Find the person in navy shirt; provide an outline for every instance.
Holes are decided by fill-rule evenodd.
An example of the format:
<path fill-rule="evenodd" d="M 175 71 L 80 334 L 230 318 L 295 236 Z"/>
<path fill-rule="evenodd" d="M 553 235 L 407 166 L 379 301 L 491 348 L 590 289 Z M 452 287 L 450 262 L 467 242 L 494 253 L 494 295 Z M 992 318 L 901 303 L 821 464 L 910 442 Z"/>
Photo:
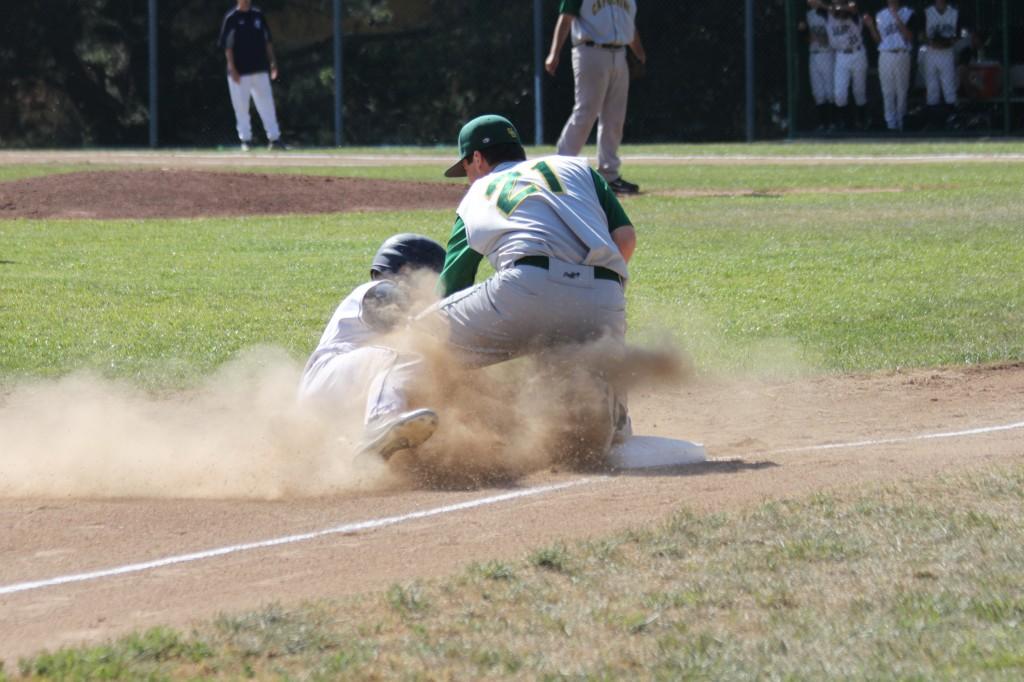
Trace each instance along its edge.
<path fill-rule="evenodd" d="M 271 150 L 283 148 L 272 94 L 271 81 L 278 78 L 278 69 L 273 48 L 271 31 L 261 10 L 253 7 L 251 0 L 238 0 L 237 5 L 224 16 L 218 40 L 218 46 L 225 51 L 229 92 L 235 114 L 237 130 L 243 151 L 248 151 L 252 142 L 252 130 L 250 112 L 250 97 L 254 102 L 264 127 Z"/>

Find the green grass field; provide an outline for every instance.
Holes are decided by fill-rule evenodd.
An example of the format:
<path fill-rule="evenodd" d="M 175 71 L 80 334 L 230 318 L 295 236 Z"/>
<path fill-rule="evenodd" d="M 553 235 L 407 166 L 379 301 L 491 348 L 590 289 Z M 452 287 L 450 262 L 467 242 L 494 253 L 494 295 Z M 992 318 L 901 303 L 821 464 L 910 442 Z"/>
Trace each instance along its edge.
<path fill-rule="evenodd" d="M 1024 562 L 1024 470 L 1020 468 L 760 507 L 745 513 L 699 516 L 681 508 L 667 524 L 586 543 L 552 545 L 514 562 L 477 564 L 444 581 L 401 585 L 346 601 L 269 607 L 256 613 L 225 615 L 189 634 L 161 628 L 103 646 L 36 656 L 6 673 L 57 679 L 244 677 L 295 679 L 439 678 L 618 679 L 634 677 L 728 679 L 1020 679 L 1024 669 L 1020 567 Z M 625 171 L 649 193 L 624 202 L 641 235 L 629 291 L 631 335 L 638 340 L 671 332 L 704 372 L 839 372 L 1024 360 L 1024 163 L 893 165 L 860 163 L 841 166 L 768 166 L 632 165 Z M 0 386 L 87 368 L 163 391 L 188 386 L 249 346 L 274 345 L 304 359 L 337 301 L 364 277 L 372 253 L 388 234 L 410 230 L 444 239 L 453 211 L 414 212 L 194 220 L 100 221 L 0 221 Z M 666 147 L 676 154 L 887 154 L 890 146 Z M 412 166 L 330 171 L 400 179 L 435 180 L 437 168 Z M 972 152 L 978 144 L 895 147 L 901 153 Z M 70 168 L 5 167 L 0 181 Z M 1024 145 L 984 145 L 983 152 L 1022 153 Z"/>
<path fill-rule="evenodd" d="M 991 362 L 1024 358 L 1024 278 L 1020 277 L 1024 260 L 1024 163 L 896 166 L 642 166 L 630 167 L 628 175 L 650 193 L 624 202 L 641 235 L 629 293 L 631 334 L 637 339 L 669 332 L 693 354 L 701 371 L 857 371 L 881 368 Z M 277 345 L 300 359 L 312 346 L 336 301 L 362 280 L 373 251 L 388 234 L 412 229 L 445 240 L 453 211 L 192 220 L 102 221 L 0 221 L 0 378 L 59 375 L 84 367 L 152 386 L 181 387 L 246 348 L 258 344 Z M 337 170 L 333 172 L 405 179 L 436 179 L 432 166 Z M 735 192 L 738 196 L 669 196 L 678 192 Z"/>

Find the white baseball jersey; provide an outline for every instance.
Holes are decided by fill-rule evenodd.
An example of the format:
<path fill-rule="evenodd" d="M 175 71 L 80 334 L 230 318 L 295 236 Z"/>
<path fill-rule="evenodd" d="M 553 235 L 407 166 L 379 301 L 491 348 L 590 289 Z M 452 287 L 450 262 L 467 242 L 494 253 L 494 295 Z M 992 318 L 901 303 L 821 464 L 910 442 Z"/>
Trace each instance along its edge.
<path fill-rule="evenodd" d="M 573 15 L 572 30 L 572 44 L 577 45 L 585 41 L 591 41 L 601 44 L 611 44 L 628 45 L 633 41 L 635 28 L 636 0 L 562 0 L 558 12 Z"/>
<path fill-rule="evenodd" d="M 380 336 L 380 332 L 371 327 L 364 317 L 364 300 L 371 290 L 383 284 L 392 285 L 382 280 L 368 282 L 357 287 L 345 298 L 335 311 L 327 325 L 315 350 L 307 362 L 307 367 L 314 365 L 321 356 L 346 352 L 370 343 Z"/>
<path fill-rule="evenodd" d="M 860 18 L 839 17 L 830 14 L 828 18 L 828 27 L 830 43 L 834 51 L 847 53 L 859 50 L 863 47 L 863 30 Z"/>
<path fill-rule="evenodd" d="M 499 271 L 513 266 L 516 261 L 527 256 L 546 256 L 569 263 L 608 268 L 625 279 L 629 276 L 626 263 L 611 236 L 609 221 L 597 192 L 595 175 L 584 158 L 554 156 L 499 164 L 491 173 L 474 182 L 458 207 L 457 213 L 465 225 L 468 244 L 472 250 L 487 257 L 494 269 Z"/>
<path fill-rule="evenodd" d="M 935 6 L 929 6 L 925 12 L 926 22 L 926 35 L 929 41 L 939 39 L 955 40 L 957 36 L 958 18 L 958 10 L 951 6 L 947 6 L 945 13 L 940 13 Z"/>
<path fill-rule="evenodd" d="M 888 7 L 877 13 L 876 24 L 881 40 L 878 47 L 879 51 L 910 50 L 912 46 L 911 41 L 907 40 L 901 32 L 895 15 Z M 897 11 L 901 23 L 906 26 L 913 15 L 913 9 L 902 7 Z"/>
<path fill-rule="evenodd" d="M 807 12 L 806 21 L 810 38 L 810 44 L 809 48 L 811 53 L 832 52 L 829 35 L 827 14 L 823 15 L 813 8 Z"/>

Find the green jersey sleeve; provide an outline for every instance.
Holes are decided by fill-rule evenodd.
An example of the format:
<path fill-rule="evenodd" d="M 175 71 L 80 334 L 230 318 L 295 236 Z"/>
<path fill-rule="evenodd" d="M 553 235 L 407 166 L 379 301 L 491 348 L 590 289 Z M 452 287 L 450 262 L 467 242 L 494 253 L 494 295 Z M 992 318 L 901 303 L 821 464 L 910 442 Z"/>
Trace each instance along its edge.
<path fill-rule="evenodd" d="M 613 232 L 617 228 L 632 224 L 617 198 L 605 179 L 598 173 L 591 168 L 591 173 L 599 201 L 608 220 L 609 232 Z"/>
<path fill-rule="evenodd" d="M 559 14 L 568 14 L 574 16 L 579 16 L 581 11 L 582 0 L 561 0 L 559 7 Z"/>
<path fill-rule="evenodd" d="M 467 233 L 465 225 L 461 217 L 457 217 L 447 247 L 445 262 L 440 277 L 438 288 L 440 294 L 445 297 L 473 285 L 483 255 L 475 251 L 469 246 Z"/>

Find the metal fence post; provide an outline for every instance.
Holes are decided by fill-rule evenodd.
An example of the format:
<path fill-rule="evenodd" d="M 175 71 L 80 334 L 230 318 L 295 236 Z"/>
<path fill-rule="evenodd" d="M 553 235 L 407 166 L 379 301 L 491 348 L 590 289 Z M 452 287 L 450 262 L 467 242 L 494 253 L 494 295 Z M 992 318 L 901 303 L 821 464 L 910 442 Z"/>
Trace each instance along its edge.
<path fill-rule="evenodd" d="M 1011 100 L 1012 86 L 1010 39 L 1010 21 L 1009 0 L 1002 1 L 1003 47 L 1003 74 L 1004 116 L 1004 131 L 1006 135 L 1010 135 L 1012 131 L 1012 104 Z"/>
<path fill-rule="evenodd" d="M 155 149 L 158 145 L 158 40 L 158 22 L 157 18 L 158 6 L 158 0 L 149 0 L 148 7 L 148 40 L 149 94 L 149 146 Z"/>
<path fill-rule="evenodd" d="M 786 37 L 787 126 L 787 139 L 793 139 L 796 133 L 797 105 L 796 66 L 797 58 L 795 40 L 795 19 L 793 9 L 793 0 L 786 0 L 785 5 Z"/>
<path fill-rule="evenodd" d="M 342 43 L 342 0 L 333 0 L 333 22 L 334 26 L 333 39 L 334 81 L 334 143 L 337 148 L 343 145 L 343 117 L 343 96 Z"/>
<path fill-rule="evenodd" d="M 754 50 L 755 46 L 754 33 L 754 0 L 746 0 L 746 14 L 745 18 L 746 36 L 746 141 L 753 142 L 755 138 L 755 59 Z"/>
<path fill-rule="evenodd" d="M 534 143 L 539 146 L 543 144 L 543 70 L 542 29 L 543 25 L 542 16 L 542 0 L 534 0 L 533 5 L 534 70 L 534 103 L 535 135 Z"/>

